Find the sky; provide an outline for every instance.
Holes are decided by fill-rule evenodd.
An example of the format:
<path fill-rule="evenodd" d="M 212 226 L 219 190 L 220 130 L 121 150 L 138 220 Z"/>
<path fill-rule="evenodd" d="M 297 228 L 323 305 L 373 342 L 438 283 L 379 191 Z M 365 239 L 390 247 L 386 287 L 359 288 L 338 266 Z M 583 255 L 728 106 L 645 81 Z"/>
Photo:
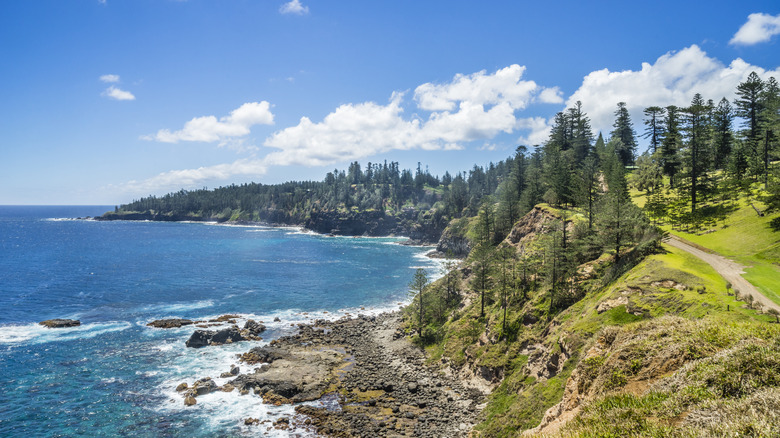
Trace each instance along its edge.
<path fill-rule="evenodd" d="M 269 184 L 292 180 L 322 180 L 327 172 L 354 162 L 398 161 L 402 168 L 416 168 L 418 161 L 433 174 L 454 173 L 508 158 L 518 145 L 543 144 L 554 115 L 580 101 L 596 133 L 610 134 L 617 102 L 626 102 L 638 135 L 643 131 L 642 109 L 650 106 L 687 105 L 697 91 L 706 99 L 734 99 L 736 86 L 753 70 L 763 78 L 780 77 L 780 1 L 720 1 L 586 2 L 363 0 L 3 0 L 0 11 L 0 205 L 120 205 L 145 196 L 250 182 Z"/>

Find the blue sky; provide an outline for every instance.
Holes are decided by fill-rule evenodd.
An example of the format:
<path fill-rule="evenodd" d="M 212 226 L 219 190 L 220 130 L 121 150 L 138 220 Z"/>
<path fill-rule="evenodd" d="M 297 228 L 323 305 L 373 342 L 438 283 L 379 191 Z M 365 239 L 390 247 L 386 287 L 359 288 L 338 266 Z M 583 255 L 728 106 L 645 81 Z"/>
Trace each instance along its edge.
<path fill-rule="evenodd" d="M 436 175 L 507 158 L 517 145 L 542 143 L 554 114 L 580 99 L 596 131 L 609 132 L 616 102 L 626 101 L 638 132 L 642 130 L 641 109 L 651 105 L 688 104 L 696 91 L 711 99 L 732 98 L 735 86 L 753 69 L 763 77 L 780 75 L 780 5 L 777 1 L 642 2 L 408 1 L 240 0 L 71 0 L 7 0 L 0 3 L 0 204 L 120 204 L 150 194 L 252 181 L 264 183 L 323 178 L 326 172 L 355 160 L 362 162 L 398 161 L 408 169 L 420 161 Z"/>

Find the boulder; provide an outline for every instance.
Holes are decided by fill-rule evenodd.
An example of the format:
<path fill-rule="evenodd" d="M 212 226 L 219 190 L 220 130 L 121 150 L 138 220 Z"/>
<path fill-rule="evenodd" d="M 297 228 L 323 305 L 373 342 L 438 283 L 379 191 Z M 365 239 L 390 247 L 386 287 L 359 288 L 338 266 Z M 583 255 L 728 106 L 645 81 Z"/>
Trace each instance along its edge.
<path fill-rule="evenodd" d="M 205 330 L 196 330 L 186 342 L 185 345 L 192 348 L 199 348 L 211 345 L 221 345 L 223 344 L 248 340 L 249 338 L 243 336 L 236 326 L 217 331 Z"/>
<path fill-rule="evenodd" d="M 226 314 L 218 317 L 214 319 L 209 320 L 208 322 L 214 323 L 215 322 L 227 322 L 233 324 L 235 324 L 235 320 L 240 317 L 238 316 L 240 315 Z"/>
<path fill-rule="evenodd" d="M 172 319 L 166 319 L 156 320 L 151 322 L 147 324 L 147 326 L 159 328 L 178 328 L 186 325 L 190 325 L 195 322 L 187 319 L 174 318 Z"/>
<path fill-rule="evenodd" d="M 73 327 L 78 326 L 81 324 L 79 320 L 65 319 L 49 319 L 38 323 L 41 325 L 50 328 L 58 328 Z"/>
<path fill-rule="evenodd" d="M 185 345 L 192 348 L 199 348 L 204 347 L 209 345 L 212 337 L 215 332 L 211 331 L 203 330 L 196 330 L 186 342 Z"/>
<path fill-rule="evenodd" d="M 197 400 L 191 395 L 189 395 L 185 397 L 184 402 L 185 406 L 191 406 L 196 404 L 197 402 Z"/>
<path fill-rule="evenodd" d="M 251 320 L 247 320 L 243 328 L 251 334 L 256 335 L 260 334 L 266 330 L 266 328 L 263 324 L 259 323 L 254 320 L 250 319 Z"/>
<path fill-rule="evenodd" d="M 211 378 L 207 377 L 196 381 L 193 385 L 193 391 L 194 395 L 202 395 L 210 393 L 215 391 L 219 388 L 217 385 Z"/>

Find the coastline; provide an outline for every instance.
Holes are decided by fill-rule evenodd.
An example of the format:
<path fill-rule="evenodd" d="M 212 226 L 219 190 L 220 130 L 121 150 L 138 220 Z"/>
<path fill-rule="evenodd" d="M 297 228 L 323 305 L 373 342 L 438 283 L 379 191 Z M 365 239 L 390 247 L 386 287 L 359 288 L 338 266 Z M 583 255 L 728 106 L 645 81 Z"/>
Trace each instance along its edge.
<path fill-rule="evenodd" d="M 213 223 L 224 225 L 246 226 L 281 227 L 298 227 L 318 234 L 351 237 L 403 237 L 409 239 L 413 244 L 426 245 L 436 245 L 440 239 L 445 226 L 435 226 L 431 224 L 418 224 L 407 214 L 398 217 L 381 214 L 377 212 L 347 213 L 343 218 L 341 213 L 333 212 L 319 212 L 316 216 L 306 219 L 293 220 L 281 222 L 277 221 L 257 221 L 241 219 L 233 220 L 220 217 L 207 217 L 187 215 L 140 212 L 117 213 L 110 211 L 98 216 L 78 219 L 101 221 L 111 221 L 120 220 L 131 221 Z"/>
<path fill-rule="evenodd" d="M 327 233 L 308 228 L 303 224 L 291 224 L 241 220 L 235 221 L 226 220 L 222 221 L 209 218 L 169 219 L 162 218 L 150 219 L 114 218 L 111 217 L 97 216 L 95 217 L 85 217 L 71 218 L 68 220 L 103 221 L 159 222 L 187 223 L 211 225 L 226 226 L 249 227 L 261 227 L 279 229 L 294 229 L 303 233 L 326 237 L 359 238 L 387 238 L 406 239 L 395 243 L 403 246 L 420 247 L 430 247 L 435 249 L 425 254 L 430 258 L 435 259 L 443 259 L 448 258 L 446 253 L 436 250 L 439 240 L 428 240 L 416 239 L 406 235 L 392 234 L 364 234 L 360 235 L 346 234 L 340 234 L 332 232 Z M 53 218 L 53 220 L 64 220 L 57 218 Z"/>
<path fill-rule="evenodd" d="M 234 378 L 223 385 L 209 390 L 227 392 L 236 397 L 257 397 L 257 402 L 271 405 L 294 405 L 296 414 L 271 420 L 243 419 L 244 427 L 258 431 L 285 430 L 298 433 L 313 433 L 328 437 L 467 436 L 480 417 L 485 394 L 453 377 L 446 376 L 425 365 L 425 353 L 403 336 L 399 310 L 370 316 L 362 315 L 298 324 L 295 333 L 275 339 L 265 346 L 253 348 L 243 354 L 237 364 L 242 373 L 236 373 Z M 197 396 L 197 386 L 210 381 L 210 376 L 201 376 L 193 385 Z M 228 372 L 234 366 L 226 363 L 223 368 Z M 182 392 L 181 397 L 186 400 L 188 392 Z"/>

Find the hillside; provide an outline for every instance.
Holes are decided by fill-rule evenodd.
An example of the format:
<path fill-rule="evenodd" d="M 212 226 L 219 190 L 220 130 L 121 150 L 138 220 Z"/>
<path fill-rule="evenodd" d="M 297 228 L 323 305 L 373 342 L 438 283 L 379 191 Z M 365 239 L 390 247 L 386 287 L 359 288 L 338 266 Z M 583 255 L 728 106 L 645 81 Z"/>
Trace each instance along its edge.
<path fill-rule="evenodd" d="M 725 281 L 709 265 L 683 251 L 664 244 L 621 274 L 610 274 L 615 256 L 604 254 L 578 266 L 574 281 L 584 290 L 580 298 L 550 313 L 550 289 L 539 276 L 538 287 L 509 292 L 505 326 L 500 267 L 491 274 L 493 281 L 484 315 L 480 317 L 481 305 L 476 272 L 479 268 L 474 252 L 459 268 L 462 299 L 442 324 L 431 323 L 417 342 L 425 344 L 431 364 L 491 392 L 482 423 L 475 428 L 484 436 L 515 436 L 519 433 L 570 436 L 624 436 L 626 430 L 637 436 L 727 435 L 753 429 L 765 434 L 776 433 L 771 418 L 761 416 L 775 405 L 779 391 L 776 373 L 748 363 L 755 360 L 777 369 L 780 326 L 773 324 L 775 317 L 756 312 L 744 301 L 739 301 Z M 519 257 L 526 248 L 539 247 L 563 216 L 571 219 L 570 231 L 585 220 L 580 210 L 565 211 L 540 204 L 519 221 L 495 252 L 507 247 Z M 718 415 L 741 415 L 728 423 L 714 421 Z M 736 369 L 745 377 L 738 382 L 728 381 Z M 446 276 L 431 288 L 445 288 Z M 766 404 L 755 407 L 756 400 L 766 400 Z"/>

